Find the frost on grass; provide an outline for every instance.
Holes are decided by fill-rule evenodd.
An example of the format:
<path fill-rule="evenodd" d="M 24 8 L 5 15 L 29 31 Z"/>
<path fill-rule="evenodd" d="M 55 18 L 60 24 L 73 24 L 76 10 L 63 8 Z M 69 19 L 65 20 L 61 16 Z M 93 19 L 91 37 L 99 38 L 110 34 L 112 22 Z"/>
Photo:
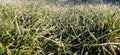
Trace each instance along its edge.
<path fill-rule="evenodd" d="M 120 50 L 119 45 L 120 47 L 119 40 L 120 36 L 119 35 L 120 31 L 119 27 L 120 29 L 120 10 L 119 5 L 105 4 L 91 4 L 71 5 L 56 4 L 48 3 L 50 4 L 40 2 L 36 2 L 24 1 L 26 2 L 20 1 L 13 1 L 15 2 L 9 1 L 1 1 L 0 4 L 0 54 L 7 54 L 11 55 L 18 54 L 29 54 L 27 55 L 36 54 L 41 54 L 45 55 L 50 54 L 59 54 L 57 55 L 69 54 L 67 55 L 74 54 L 78 55 L 81 54 L 81 55 L 88 54 L 92 55 L 101 54 L 106 54 L 112 55 L 119 54 Z"/>

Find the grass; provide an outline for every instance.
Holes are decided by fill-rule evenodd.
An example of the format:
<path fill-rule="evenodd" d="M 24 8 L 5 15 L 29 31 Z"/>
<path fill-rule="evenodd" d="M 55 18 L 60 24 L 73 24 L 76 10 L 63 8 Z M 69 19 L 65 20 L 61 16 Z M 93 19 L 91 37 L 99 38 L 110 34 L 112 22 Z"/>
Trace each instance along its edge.
<path fill-rule="evenodd" d="M 120 15 L 120 10 L 119 5 L 105 4 L 94 4 L 74 5 L 70 5 L 64 4 L 66 5 L 54 4 L 50 4 L 52 3 L 47 4 L 44 2 L 38 2 L 18 1 L 13 1 L 15 2 L 9 1 L 1 1 L 0 4 L 0 55 L 103 55 L 119 55 L 120 49 Z"/>

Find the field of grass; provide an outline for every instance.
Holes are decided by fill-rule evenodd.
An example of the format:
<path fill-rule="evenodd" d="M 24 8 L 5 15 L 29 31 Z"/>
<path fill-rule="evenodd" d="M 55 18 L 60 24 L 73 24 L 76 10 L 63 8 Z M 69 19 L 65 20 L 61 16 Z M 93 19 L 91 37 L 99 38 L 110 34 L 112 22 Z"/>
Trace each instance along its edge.
<path fill-rule="evenodd" d="M 119 55 L 120 51 L 120 5 L 106 4 L 101 3 L 99 4 L 88 4 L 75 5 L 59 4 L 55 4 L 47 3 L 39 1 L 34 2 L 28 1 L 0 1 L 0 55 Z"/>

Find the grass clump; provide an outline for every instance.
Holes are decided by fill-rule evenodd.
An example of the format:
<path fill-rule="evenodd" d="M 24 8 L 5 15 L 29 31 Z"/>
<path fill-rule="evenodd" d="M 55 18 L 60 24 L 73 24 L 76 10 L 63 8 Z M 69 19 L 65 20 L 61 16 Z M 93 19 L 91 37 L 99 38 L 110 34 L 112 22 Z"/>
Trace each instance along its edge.
<path fill-rule="evenodd" d="M 120 50 L 120 45 L 119 41 L 120 35 L 120 10 L 119 5 L 105 4 L 91 4 L 77 5 L 71 6 L 64 4 L 66 5 L 59 5 L 47 4 L 39 2 L 31 2 L 29 1 L 22 3 L 22 1 L 9 2 L 1 1 L 0 6 L 0 54 L 11 55 L 36 55 L 36 54 L 43 55 L 53 54 L 54 55 L 81 55 L 102 55 L 100 54 L 109 55 L 115 55 L 119 54 Z"/>

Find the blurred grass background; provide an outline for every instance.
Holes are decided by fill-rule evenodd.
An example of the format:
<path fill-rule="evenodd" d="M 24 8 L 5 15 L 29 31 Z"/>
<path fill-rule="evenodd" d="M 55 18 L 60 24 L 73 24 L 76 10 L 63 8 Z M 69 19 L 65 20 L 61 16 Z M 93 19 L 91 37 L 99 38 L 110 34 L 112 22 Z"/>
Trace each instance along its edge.
<path fill-rule="evenodd" d="M 120 51 L 120 6 L 119 7 L 118 3 L 114 4 L 112 2 L 110 3 L 82 3 L 78 5 L 72 4 L 74 5 L 70 5 L 68 1 L 67 5 L 66 3 L 58 3 L 62 0 L 58 1 L 59 0 L 50 0 L 47 1 L 43 0 L 35 0 L 37 1 L 23 0 L 20 1 L 16 0 L 1 0 L 0 3 L 0 55 L 119 55 Z M 67 0 L 71 2 L 71 1 L 75 2 L 72 0 Z"/>

